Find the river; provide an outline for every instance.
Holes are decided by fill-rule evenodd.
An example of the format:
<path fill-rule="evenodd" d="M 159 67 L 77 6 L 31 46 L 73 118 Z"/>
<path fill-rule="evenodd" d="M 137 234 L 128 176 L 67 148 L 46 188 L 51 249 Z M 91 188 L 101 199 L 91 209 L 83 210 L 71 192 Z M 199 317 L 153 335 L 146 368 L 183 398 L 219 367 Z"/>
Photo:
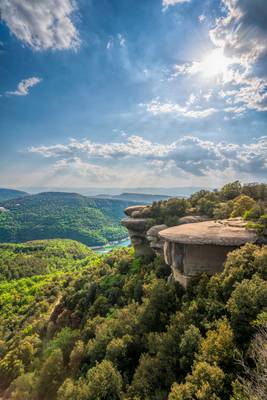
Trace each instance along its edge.
<path fill-rule="evenodd" d="M 131 243 L 129 238 L 127 238 L 121 241 L 113 242 L 112 242 L 104 246 L 94 247 L 91 249 L 98 253 L 104 254 L 109 252 L 116 248 L 124 247 L 128 247 Z"/>

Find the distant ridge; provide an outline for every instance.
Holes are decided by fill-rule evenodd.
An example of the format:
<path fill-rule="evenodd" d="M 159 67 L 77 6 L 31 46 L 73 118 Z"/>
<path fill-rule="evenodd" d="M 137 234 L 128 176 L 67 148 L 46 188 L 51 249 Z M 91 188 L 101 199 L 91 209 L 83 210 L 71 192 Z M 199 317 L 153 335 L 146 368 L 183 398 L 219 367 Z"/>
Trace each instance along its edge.
<path fill-rule="evenodd" d="M 0 202 L 8 200 L 25 196 L 29 195 L 28 194 L 27 192 L 13 189 L 1 188 L 0 189 Z"/>
<path fill-rule="evenodd" d="M 165 195 L 158 195 L 142 193 L 137 193 L 125 192 L 118 195 L 115 195 L 101 194 L 94 197 L 99 198 L 104 198 L 120 200 L 125 200 L 137 202 L 142 203 L 151 203 L 155 201 L 164 200 L 171 198 L 171 196 Z"/>

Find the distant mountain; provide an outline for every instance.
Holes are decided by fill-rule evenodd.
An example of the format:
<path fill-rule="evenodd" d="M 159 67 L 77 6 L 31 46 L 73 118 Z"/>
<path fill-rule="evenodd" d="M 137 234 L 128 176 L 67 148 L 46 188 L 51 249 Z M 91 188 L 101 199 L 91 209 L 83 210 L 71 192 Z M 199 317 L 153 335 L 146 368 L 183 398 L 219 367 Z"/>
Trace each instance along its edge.
<path fill-rule="evenodd" d="M 163 195 L 159 195 L 140 193 L 136 193 L 126 192 L 118 195 L 114 195 L 102 194 L 95 196 L 98 198 L 107 198 L 120 200 L 124 200 L 137 202 L 142 204 L 144 203 L 146 204 L 154 202 L 154 201 L 165 200 L 169 199 L 172 196 Z"/>
<path fill-rule="evenodd" d="M 12 199 L 21 197 L 29 195 L 28 194 L 28 193 L 23 191 L 17 190 L 12 189 L 0 188 L 0 202 L 1 202 Z"/>
<path fill-rule="evenodd" d="M 51 192 L 49 191 L 58 192 L 71 192 L 75 189 L 75 192 L 83 195 L 92 197 L 97 196 L 102 193 L 106 196 L 110 196 L 119 195 L 122 193 L 135 193 L 144 194 L 159 195 L 175 197 L 188 197 L 192 194 L 202 189 L 211 190 L 215 187 L 208 187 L 200 186 L 202 187 L 189 186 L 180 187 L 135 187 L 137 188 L 129 187 L 112 187 L 104 188 L 106 187 L 98 188 L 100 187 L 77 188 L 69 188 L 31 187 L 25 187 L 24 190 L 32 194 L 35 194 L 41 192 Z"/>
<path fill-rule="evenodd" d="M 16 199 L 0 202 L 0 206 L 8 211 L 0 213 L 0 242 L 23 242 L 31 240 L 43 239 L 62 238 L 77 240 L 89 246 L 94 246 L 106 244 L 108 242 L 122 239 L 127 236 L 127 231 L 119 224 L 125 208 L 136 203 L 125 200 L 90 198 L 75 193 L 53 192 L 47 192 L 34 195 L 29 195 Z"/>

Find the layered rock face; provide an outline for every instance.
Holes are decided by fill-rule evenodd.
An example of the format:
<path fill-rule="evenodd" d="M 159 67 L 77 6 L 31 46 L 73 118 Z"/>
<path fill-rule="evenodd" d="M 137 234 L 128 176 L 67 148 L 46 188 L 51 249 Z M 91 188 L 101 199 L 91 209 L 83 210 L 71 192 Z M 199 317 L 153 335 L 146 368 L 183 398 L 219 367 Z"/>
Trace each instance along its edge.
<path fill-rule="evenodd" d="M 178 225 L 170 228 L 163 224 L 151 226 L 149 210 L 146 206 L 133 206 L 127 208 L 124 213 L 129 217 L 122 220 L 122 225 L 128 229 L 129 234 L 136 256 L 144 256 L 152 259 L 155 255 L 164 255 L 165 264 L 171 266 L 172 272 L 172 278 L 186 288 L 192 278 L 202 273 L 206 273 L 212 275 L 222 271 L 228 253 L 248 242 L 255 243 L 258 239 L 255 232 L 246 229 L 246 222 L 239 218 L 225 220 L 213 221 L 201 216 L 186 216 L 179 219 Z"/>
<path fill-rule="evenodd" d="M 146 236 L 146 233 L 151 226 L 147 218 L 140 218 L 141 211 L 143 211 L 147 206 L 132 206 L 125 209 L 125 214 L 129 217 L 122 220 L 121 223 L 123 226 L 127 228 L 131 241 L 135 251 L 136 256 L 143 256 L 151 259 L 154 255 L 153 251 Z"/>
<path fill-rule="evenodd" d="M 152 250 L 158 255 L 163 255 L 164 251 L 163 250 L 164 246 L 164 242 L 162 238 L 159 236 L 159 232 L 168 228 L 167 227 L 165 224 L 160 224 L 162 225 L 155 225 L 150 228 L 146 233 L 147 240 L 149 241 L 149 244 Z"/>
<path fill-rule="evenodd" d="M 159 236 L 164 240 L 164 254 L 165 262 L 171 266 L 173 275 L 175 280 L 180 282 L 182 286 L 186 287 L 192 278 L 202 273 L 206 273 L 212 275 L 222 271 L 228 253 L 233 250 L 249 242 L 253 243 L 257 241 L 257 236 L 255 232 L 247 230 L 245 226 L 245 222 L 239 218 L 233 219 L 217 221 L 210 221 L 180 225 L 160 231 Z"/>

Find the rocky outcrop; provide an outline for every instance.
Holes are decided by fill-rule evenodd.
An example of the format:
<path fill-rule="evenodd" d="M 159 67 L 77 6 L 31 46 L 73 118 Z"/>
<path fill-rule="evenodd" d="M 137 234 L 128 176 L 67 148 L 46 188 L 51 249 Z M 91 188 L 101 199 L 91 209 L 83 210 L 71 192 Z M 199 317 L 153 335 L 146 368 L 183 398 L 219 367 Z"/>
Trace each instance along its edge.
<path fill-rule="evenodd" d="M 163 255 L 164 242 L 162 238 L 159 236 L 159 232 L 167 228 L 168 227 L 164 224 L 160 225 L 155 225 L 150 228 L 146 233 L 147 240 L 149 241 L 149 244 L 152 250 L 158 255 Z"/>
<path fill-rule="evenodd" d="M 145 209 L 148 206 L 142 205 L 133 205 L 135 206 L 130 206 L 125 209 L 124 211 L 127 216 L 131 217 L 133 213 L 137 211 L 138 212 L 139 212 Z"/>
<path fill-rule="evenodd" d="M 224 263 L 229 252 L 249 242 L 253 243 L 259 240 L 255 232 L 246 228 L 246 222 L 239 218 L 224 220 L 209 220 L 205 217 L 192 215 L 186 216 L 179 219 L 177 226 L 167 228 L 165 224 L 151 226 L 150 211 L 149 207 L 140 205 L 129 207 L 125 210 L 125 214 L 129 217 L 122 220 L 122 225 L 128 229 L 129 235 L 137 256 L 143 256 L 151 258 L 155 255 L 164 255 L 165 263 L 172 267 L 172 279 L 179 282 L 182 286 L 186 287 L 192 278 L 202 273 L 206 273 L 212 275 L 223 270 Z"/>
<path fill-rule="evenodd" d="M 178 222 L 178 225 L 193 223 L 203 222 L 208 220 L 210 219 L 204 216 L 193 215 L 189 215 L 187 216 L 181 217 Z"/>
<path fill-rule="evenodd" d="M 228 253 L 248 242 L 255 243 L 258 238 L 255 232 L 250 230 L 246 229 L 246 222 L 239 218 L 217 221 L 209 221 L 180 225 L 160 231 L 159 235 L 164 242 L 164 258 L 166 263 L 171 266 L 173 275 L 175 280 L 180 282 L 182 286 L 186 287 L 191 279 L 199 274 L 204 273 L 211 275 L 222 271 Z"/>
<path fill-rule="evenodd" d="M 143 256 L 147 258 L 152 258 L 154 254 L 152 249 L 146 236 L 146 233 L 151 226 L 148 219 L 144 218 L 137 218 L 140 214 L 147 206 L 132 206 L 125 209 L 125 214 L 129 217 L 122 220 L 121 223 L 123 226 L 127 228 L 131 241 L 132 245 L 134 248 L 136 256 Z"/>

